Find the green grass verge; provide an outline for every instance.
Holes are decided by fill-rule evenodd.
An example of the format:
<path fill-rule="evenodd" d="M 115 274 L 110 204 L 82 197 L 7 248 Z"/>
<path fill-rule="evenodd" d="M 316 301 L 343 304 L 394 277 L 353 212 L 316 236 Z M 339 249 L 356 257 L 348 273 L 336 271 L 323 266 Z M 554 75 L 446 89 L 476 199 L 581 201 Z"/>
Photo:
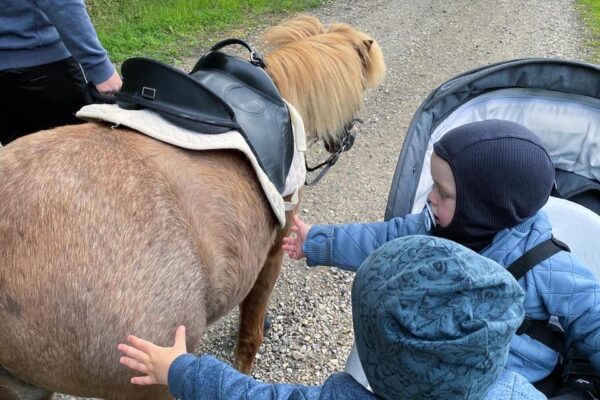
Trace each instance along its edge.
<path fill-rule="evenodd" d="M 580 7 L 579 7 L 581 16 L 586 23 L 590 34 L 587 45 L 591 48 L 592 52 L 590 61 L 594 63 L 600 64 L 600 0 L 578 0 Z"/>
<path fill-rule="evenodd" d="M 169 62 L 190 55 L 193 50 L 210 44 L 211 36 L 220 31 L 251 28 L 259 24 L 261 20 L 271 15 L 306 10 L 322 4 L 324 0 L 135 0 L 87 0 L 86 3 L 92 20 L 102 43 L 109 53 L 111 60 L 117 63 L 134 56 L 145 56 Z"/>

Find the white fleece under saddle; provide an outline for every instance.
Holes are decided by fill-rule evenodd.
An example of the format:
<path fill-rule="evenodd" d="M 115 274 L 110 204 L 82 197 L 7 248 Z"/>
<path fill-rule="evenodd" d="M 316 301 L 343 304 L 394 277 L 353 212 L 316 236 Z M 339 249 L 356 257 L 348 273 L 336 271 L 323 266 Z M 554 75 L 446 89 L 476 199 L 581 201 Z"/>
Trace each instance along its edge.
<path fill-rule="evenodd" d="M 240 133 L 234 130 L 219 134 L 203 134 L 174 125 L 153 111 L 145 109 L 139 110 L 125 110 L 116 105 L 102 104 L 94 104 L 85 106 L 77 112 L 76 117 L 91 121 L 103 121 L 114 124 L 113 128 L 117 128 L 122 125 L 156 139 L 185 149 L 196 150 L 232 149 L 243 152 L 252 164 L 265 194 L 281 227 L 285 225 L 286 220 L 285 213 L 286 209 L 292 209 L 298 202 L 298 190 L 305 184 L 306 170 L 305 164 L 306 140 L 303 122 L 299 113 L 288 103 L 294 138 L 294 153 L 291 166 L 286 180 L 284 193 L 280 194 L 260 166 L 254 154 L 246 141 Z M 291 202 L 285 202 L 283 197 L 291 195 Z"/>

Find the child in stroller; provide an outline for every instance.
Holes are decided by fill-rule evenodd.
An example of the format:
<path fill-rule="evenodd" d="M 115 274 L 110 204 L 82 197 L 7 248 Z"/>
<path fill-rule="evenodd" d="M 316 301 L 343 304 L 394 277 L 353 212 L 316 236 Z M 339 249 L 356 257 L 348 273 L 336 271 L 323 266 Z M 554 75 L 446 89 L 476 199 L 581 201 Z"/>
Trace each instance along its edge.
<path fill-rule="evenodd" d="M 592 270 L 596 278 L 600 277 L 600 247 L 597 242 L 600 235 L 600 155 L 598 148 L 600 136 L 600 66 L 570 60 L 529 58 L 503 62 L 481 67 L 454 77 L 433 90 L 420 106 L 414 116 L 405 137 L 388 198 L 385 220 L 422 211 L 433 183 L 429 166 L 434 144 L 453 128 L 470 122 L 498 119 L 516 122 L 529 128 L 542 140 L 552 159 L 556 170 L 556 185 L 548 202 L 543 208 L 553 226 L 553 234 L 568 244 L 572 252 Z M 547 352 L 553 345 L 558 362 L 553 374 L 539 381 L 539 375 L 528 377 L 550 397 L 555 396 L 561 385 L 571 382 L 592 383 L 597 375 L 587 360 L 575 357 L 569 361 L 567 342 L 555 334 L 556 325 L 551 323 L 547 329 L 544 316 L 541 323 L 521 336 L 534 340 L 540 339 L 551 346 L 538 344 Z M 345 368 L 365 384 L 364 374 L 354 347 Z M 589 301 L 596 295 L 591 292 L 585 300 Z M 550 322 L 558 322 L 557 316 L 551 316 Z"/>
<path fill-rule="evenodd" d="M 545 213 L 539 211 L 547 201 L 554 185 L 554 164 L 537 136 L 524 127 L 513 122 L 500 120 L 487 120 L 465 124 L 453 129 L 435 144 L 431 160 L 431 174 L 434 182 L 425 212 L 394 218 L 384 223 L 351 224 L 336 226 L 307 226 L 297 217 L 293 229 L 298 235 L 294 238 L 286 238 L 284 248 L 293 259 L 306 256 L 308 265 L 330 265 L 356 271 L 366 256 L 384 243 L 397 237 L 416 234 L 431 234 L 453 240 L 504 265 L 517 264 L 508 270 L 514 274 L 520 257 L 548 245 L 554 245 L 555 250 L 530 265 L 519 275 L 521 285 L 526 292 L 525 306 L 528 324 L 556 315 L 567 333 L 565 343 L 588 357 L 594 367 L 600 368 L 600 300 L 592 295 L 600 292 L 600 285 L 589 270 L 552 237 L 552 230 Z M 556 352 L 528 335 L 517 335 L 512 342 L 507 368 L 524 376 L 533 383 L 551 374 L 558 361 Z"/>

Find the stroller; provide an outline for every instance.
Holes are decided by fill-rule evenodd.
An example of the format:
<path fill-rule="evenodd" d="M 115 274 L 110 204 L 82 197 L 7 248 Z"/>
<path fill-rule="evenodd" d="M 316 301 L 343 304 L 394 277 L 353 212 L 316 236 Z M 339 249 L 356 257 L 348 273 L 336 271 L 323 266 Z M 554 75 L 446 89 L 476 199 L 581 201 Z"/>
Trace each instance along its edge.
<path fill-rule="evenodd" d="M 556 186 L 550 199 L 543 209 L 548 215 L 556 238 L 566 243 L 574 254 L 588 266 L 600 280 L 600 70 L 598 66 L 574 61 L 530 58 L 508 61 L 486 66 L 467 72 L 447 81 L 431 92 L 418 109 L 408 129 L 391 186 L 384 219 L 422 211 L 433 183 L 430 172 L 430 161 L 434 144 L 449 130 L 466 123 L 490 119 L 510 120 L 526 126 L 542 139 L 556 167 Z M 354 346 L 345 369 L 366 386 L 366 380 Z"/>

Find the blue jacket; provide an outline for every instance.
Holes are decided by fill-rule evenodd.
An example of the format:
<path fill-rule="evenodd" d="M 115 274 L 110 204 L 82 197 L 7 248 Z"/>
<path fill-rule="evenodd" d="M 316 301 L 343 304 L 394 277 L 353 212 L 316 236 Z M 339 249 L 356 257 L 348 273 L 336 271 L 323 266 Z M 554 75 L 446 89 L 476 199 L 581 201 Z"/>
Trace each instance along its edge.
<path fill-rule="evenodd" d="M 565 348 L 573 345 L 589 358 L 595 368 L 600 368 L 600 285 L 590 271 L 568 252 L 560 252 L 531 269 L 519 282 L 525 292 L 524 308 L 527 316 L 536 319 L 547 319 L 551 316 L 556 316 L 566 332 Z M 395 218 L 384 222 L 312 226 L 304 245 L 308 265 L 327 265 L 355 271 L 369 254 L 384 243 L 401 236 L 416 234 L 428 234 L 426 227 L 426 213 L 408 215 L 404 218 Z M 544 212 L 540 210 L 536 215 L 513 228 L 500 231 L 481 253 L 507 267 L 525 252 L 551 236 L 551 226 Z M 521 374 L 531 382 L 535 382 L 547 376 L 554 368 L 558 360 L 558 353 L 526 335 L 516 336 L 512 339 L 510 353 L 506 365 L 508 369 Z"/>
<path fill-rule="evenodd" d="M 206 399 L 215 400 L 246 400 L 250 399 L 271 400 L 376 400 L 381 399 L 367 390 L 346 373 L 336 373 L 330 376 L 322 386 L 307 386 L 292 384 L 274 384 L 259 382 L 250 377 L 239 372 L 227 364 L 211 356 L 204 355 L 199 358 L 189 353 L 180 356 L 174 361 L 169 370 L 168 382 L 171 393 L 175 398 L 186 400 Z M 521 377 L 511 371 L 505 370 L 496 383 L 489 390 L 485 400 L 545 400 L 546 398 Z"/>
<path fill-rule="evenodd" d="M 98 39 L 95 31 L 87 13 L 83 0 L 2 0 L 0 10 L 0 70 L 33 67 L 66 59 L 72 55 L 82 66 L 87 79 L 96 84 L 103 82 L 111 76 L 115 71 Z"/>

